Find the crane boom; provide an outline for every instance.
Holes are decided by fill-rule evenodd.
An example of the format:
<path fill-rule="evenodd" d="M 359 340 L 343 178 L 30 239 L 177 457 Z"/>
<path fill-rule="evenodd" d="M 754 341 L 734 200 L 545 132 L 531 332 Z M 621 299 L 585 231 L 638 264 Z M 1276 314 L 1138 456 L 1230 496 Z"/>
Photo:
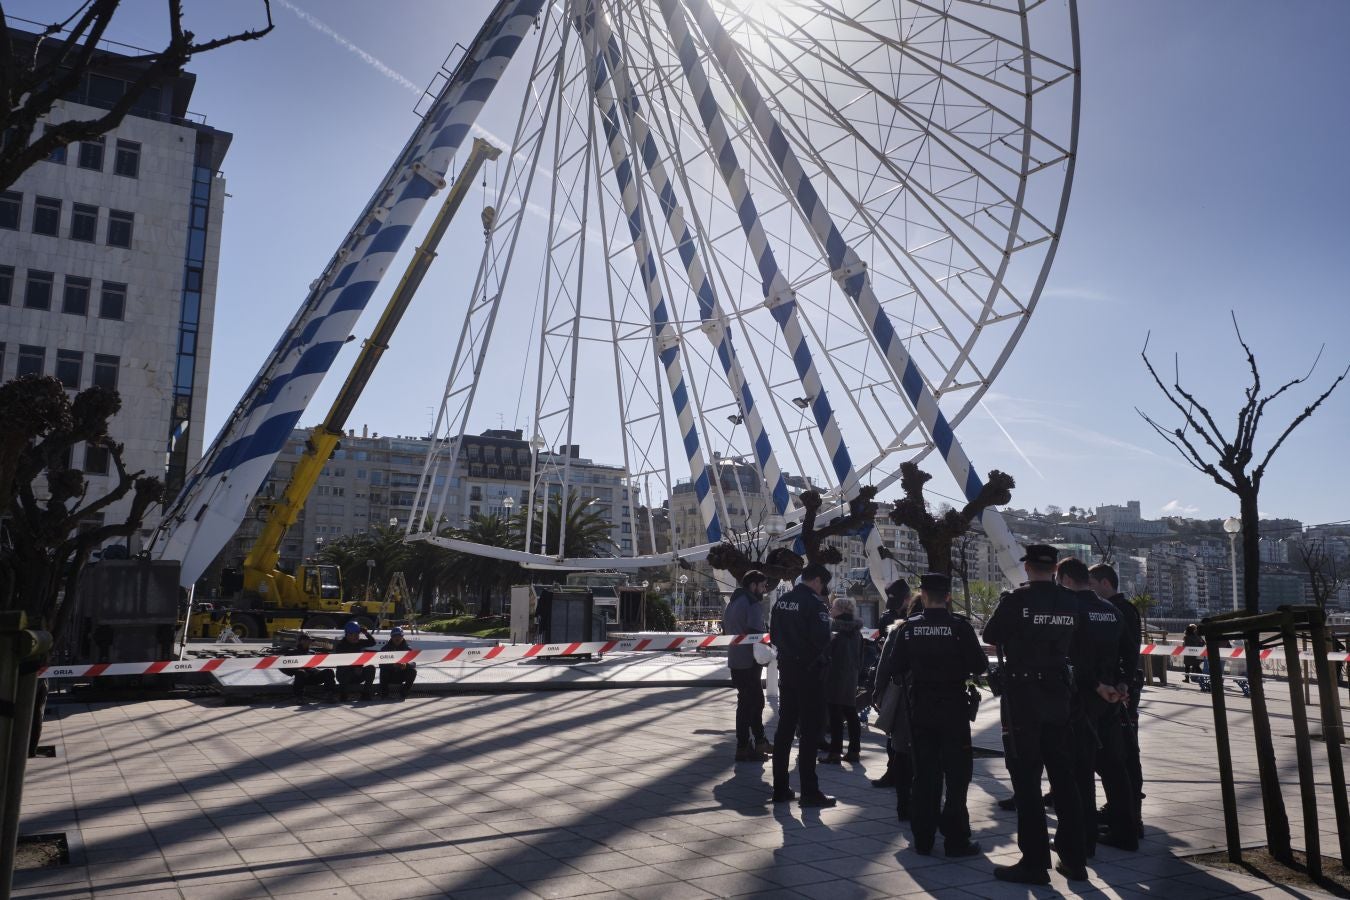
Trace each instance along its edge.
<path fill-rule="evenodd" d="M 272 503 L 263 528 L 243 563 L 244 589 L 272 593 L 262 586 L 275 578 L 282 542 L 288 530 L 297 520 L 324 467 L 339 444 L 348 418 L 370 379 L 391 338 L 435 258 L 437 248 L 484 162 L 496 159 L 501 151 L 481 138 L 476 138 L 464 167 L 450 187 L 444 201 L 422 243 L 415 251 L 399 283 L 391 295 L 373 332 L 366 340 L 356 361 L 323 422 L 312 430 L 300 459 L 296 464 L 282 496 Z"/>

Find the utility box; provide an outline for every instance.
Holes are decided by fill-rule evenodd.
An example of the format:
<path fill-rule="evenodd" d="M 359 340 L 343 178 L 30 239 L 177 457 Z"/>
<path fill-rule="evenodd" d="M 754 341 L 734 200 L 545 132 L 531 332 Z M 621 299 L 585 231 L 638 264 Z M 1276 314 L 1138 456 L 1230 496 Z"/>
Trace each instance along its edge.
<path fill-rule="evenodd" d="M 511 588 L 510 601 L 510 634 L 512 643 L 533 643 L 535 639 L 536 597 L 533 585 L 516 585 Z"/>
<path fill-rule="evenodd" d="M 545 588 L 537 588 L 536 615 L 538 629 L 537 640 L 542 643 L 569 643 L 605 639 L 605 621 L 595 615 L 593 594 L 589 588 L 552 586 Z"/>
<path fill-rule="evenodd" d="M 84 569 L 74 600 L 76 606 L 72 620 L 75 640 L 65 648 L 72 656 L 71 662 L 108 663 L 171 659 L 180 607 L 185 599 L 179 585 L 180 563 L 173 561 L 154 561 L 146 559 L 120 560 L 105 559 Z"/>
<path fill-rule="evenodd" d="M 620 631 L 646 631 L 645 612 L 645 591 L 641 588 L 624 585 L 617 588 L 619 615 L 618 627 Z"/>

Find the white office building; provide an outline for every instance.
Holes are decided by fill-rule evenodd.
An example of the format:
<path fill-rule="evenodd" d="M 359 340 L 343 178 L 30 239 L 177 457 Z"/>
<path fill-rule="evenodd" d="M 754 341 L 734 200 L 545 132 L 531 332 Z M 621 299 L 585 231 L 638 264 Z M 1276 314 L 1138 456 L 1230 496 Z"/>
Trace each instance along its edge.
<path fill-rule="evenodd" d="M 187 112 L 196 76 L 186 74 L 146 94 L 119 126 L 96 141 L 72 144 L 33 166 L 0 195 L 0 382 L 31 373 L 55 375 L 73 392 L 98 384 L 118 390 L 122 409 L 110 424 L 111 436 L 123 444 L 126 468 L 164 477 L 170 496 L 180 487 L 186 470 L 201 454 L 224 192 L 220 169 L 232 135 L 210 128 Z M 46 124 L 99 117 L 122 96 L 141 65 L 120 54 L 100 51 L 74 91 L 54 107 Z M 70 462 L 87 473 L 91 500 L 106 492 L 116 476 L 104 452 L 77 446 Z M 9 29 L 18 52 L 30 52 L 35 34 Z M 106 521 L 120 521 L 130 503 L 129 497 L 105 511 Z M 156 522 L 146 521 L 143 537 Z"/>

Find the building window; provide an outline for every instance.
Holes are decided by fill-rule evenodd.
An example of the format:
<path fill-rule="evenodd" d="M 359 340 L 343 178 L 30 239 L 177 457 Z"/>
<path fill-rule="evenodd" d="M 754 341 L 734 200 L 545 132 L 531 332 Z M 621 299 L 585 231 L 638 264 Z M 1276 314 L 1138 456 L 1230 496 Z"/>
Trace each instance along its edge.
<path fill-rule="evenodd" d="M 63 350 L 57 349 L 55 375 L 67 389 L 79 390 L 82 372 L 83 354 L 78 351 Z"/>
<path fill-rule="evenodd" d="M 0 228 L 18 230 L 22 203 L 22 194 L 14 191 L 6 191 L 0 194 Z"/>
<path fill-rule="evenodd" d="M 116 152 L 114 164 L 114 172 L 118 175 L 133 178 L 138 178 L 141 147 L 140 143 L 119 139 L 116 144 Z"/>
<path fill-rule="evenodd" d="M 72 207 L 72 218 L 69 237 L 73 240 L 93 243 L 96 239 L 98 212 L 98 206 L 76 203 Z"/>
<path fill-rule="evenodd" d="M 28 270 L 25 291 L 24 306 L 29 309 L 50 310 L 53 289 L 54 277 L 53 273 L 36 270 Z"/>
<path fill-rule="evenodd" d="M 117 390 L 118 372 L 120 365 L 120 357 L 113 355 L 95 354 L 93 366 L 92 385 L 112 390 Z"/>
<path fill-rule="evenodd" d="M 36 197 L 32 233 L 53 236 L 58 236 L 62 201 L 54 198 Z"/>
<path fill-rule="evenodd" d="M 14 266 L 0 266 L 0 305 L 10 305 L 12 296 L 14 275 L 15 271 Z"/>
<path fill-rule="evenodd" d="M 83 471 L 87 474 L 106 475 L 109 468 L 109 455 L 106 448 L 86 444 Z"/>
<path fill-rule="evenodd" d="M 62 313 L 84 316 L 88 314 L 88 307 L 91 290 L 91 279 L 75 276 L 67 276 L 64 280 L 63 301 Z"/>
<path fill-rule="evenodd" d="M 134 219 L 133 213 L 119 210 L 110 210 L 106 242 L 108 246 L 131 248 Z"/>
<path fill-rule="evenodd" d="M 105 139 L 101 136 L 95 139 L 81 142 L 79 146 L 77 165 L 81 168 L 99 171 L 103 170 Z"/>
<path fill-rule="evenodd" d="M 25 375 L 42 375 L 45 364 L 45 348 L 38 346 L 20 345 L 17 364 L 16 377 L 21 377 Z"/>
<path fill-rule="evenodd" d="M 119 320 L 124 320 L 127 292 L 127 285 L 109 282 L 104 282 L 101 289 L 99 317 L 104 319 Z"/>

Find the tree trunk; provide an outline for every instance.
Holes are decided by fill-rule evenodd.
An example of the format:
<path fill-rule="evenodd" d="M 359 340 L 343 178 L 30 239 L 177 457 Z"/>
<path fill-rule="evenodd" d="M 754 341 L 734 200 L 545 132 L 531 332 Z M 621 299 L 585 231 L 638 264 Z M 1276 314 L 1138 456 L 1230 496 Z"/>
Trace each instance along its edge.
<path fill-rule="evenodd" d="M 1290 826 L 1283 796 L 1281 791 L 1265 694 L 1258 633 L 1248 633 L 1244 639 L 1253 726 L 1264 818 L 1269 848 L 1275 858 L 1285 862 L 1292 862 Z M 1249 486 L 1239 495 L 1242 524 L 1244 599 L 1247 612 L 1252 615 L 1259 613 L 1259 518 L 1256 487 Z"/>

